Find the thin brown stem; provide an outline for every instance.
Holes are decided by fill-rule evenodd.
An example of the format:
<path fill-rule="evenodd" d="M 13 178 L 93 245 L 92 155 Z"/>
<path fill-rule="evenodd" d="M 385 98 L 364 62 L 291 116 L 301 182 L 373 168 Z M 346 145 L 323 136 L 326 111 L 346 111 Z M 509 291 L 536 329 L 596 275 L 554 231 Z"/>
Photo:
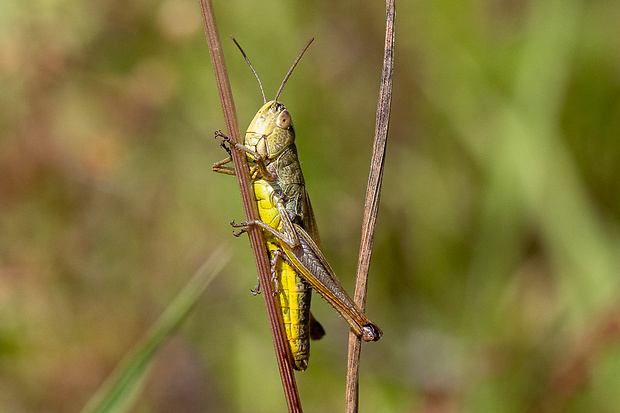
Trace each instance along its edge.
<path fill-rule="evenodd" d="M 289 412 L 301 412 L 302 410 L 294 375 L 292 363 L 288 355 L 288 351 L 283 324 L 270 281 L 270 266 L 262 232 L 257 226 L 252 226 L 248 232 L 261 284 L 275 351 Z M 206 36 L 228 134 L 233 143 L 242 143 L 237 117 L 216 22 L 213 7 L 211 0 L 200 0 Z M 245 214 L 247 221 L 253 221 L 258 220 L 258 211 L 251 191 L 249 170 L 245 154 L 233 149 L 232 154 Z"/>
<path fill-rule="evenodd" d="M 394 25 L 395 9 L 394 0 L 386 0 L 386 30 L 382 77 L 376 117 L 375 134 L 371 164 L 366 195 L 360 252 L 358 263 L 355 294 L 354 300 L 361 310 L 365 309 L 368 275 L 379 203 L 384 164 L 390 113 L 394 51 Z M 361 348 L 361 340 L 351 331 L 349 337 L 349 349 L 346 397 L 346 412 L 353 413 L 358 411 L 359 395 L 359 363 Z"/>

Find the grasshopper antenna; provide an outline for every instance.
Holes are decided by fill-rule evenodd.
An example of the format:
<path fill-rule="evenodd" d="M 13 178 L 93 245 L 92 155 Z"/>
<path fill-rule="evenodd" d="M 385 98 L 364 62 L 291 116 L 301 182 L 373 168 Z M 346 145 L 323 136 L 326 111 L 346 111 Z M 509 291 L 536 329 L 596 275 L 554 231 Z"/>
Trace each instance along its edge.
<path fill-rule="evenodd" d="M 285 77 L 275 97 L 274 101 L 277 102 L 280 95 L 282 91 L 284 86 L 288 80 L 294 69 L 300 60 L 303 55 L 310 45 L 313 42 L 314 38 L 311 38 L 306 44 L 292 65 Z"/>
<path fill-rule="evenodd" d="M 251 69 L 257 80 L 258 81 L 261 92 L 263 99 L 263 103 L 266 103 L 266 99 L 262 85 L 261 81 L 257 73 L 251 63 L 249 59 L 245 53 L 242 48 L 233 36 L 231 34 L 231 38 L 234 42 L 241 52 L 244 58 Z"/>

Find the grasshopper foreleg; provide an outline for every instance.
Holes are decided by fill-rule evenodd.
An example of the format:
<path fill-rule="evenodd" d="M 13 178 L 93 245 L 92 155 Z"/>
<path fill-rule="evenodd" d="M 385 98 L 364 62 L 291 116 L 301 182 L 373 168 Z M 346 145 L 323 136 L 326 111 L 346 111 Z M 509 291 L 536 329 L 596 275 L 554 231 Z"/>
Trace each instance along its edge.
<path fill-rule="evenodd" d="M 227 158 L 217 162 L 212 165 L 212 170 L 215 172 L 231 175 L 236 175 L 234 167 L 226 166 L 228 164 L 232 162 L 232 155 L 230 147 L 229 148 L 230 141 L 229 137 L 225 135 L 220 131 L 216 131 L 214 134 L 216 138 L 221 136 L 223 139 L 220 145 L 228 154 Z"/>
<path fill-rule="evenodd" d="M 229 137 L 221 132 L 220 130 L 214 132 L 215 139 L 216 138 L 222 138 L 222 142 L 221 140 L 220 145 L 228 154 L 230 158 L 232 155 L 231 150 L 229 146 L 234 145 Z"/>
<path fill-rule="evenodd" d="M 232 157 L 227 158 L 217 162 L 212 165 L 212 169 L 214 172 L 226 174 L 231 175 L 236 175 L 236 173 L 234 167 L 225 166 L 229 163 L 232 162 Z"/>
<path fill-rule="evenodd" d="M 232 147 L 239 151 L 250 155 L 253 159 L 262 177 L 270 181 L 273 181 L 278 179 L 277 175 L 267 170 L 264 156 L 261 155 L 254 150 L 242 144 L 232 142 L 231 138 L 218 130 L 214 133 L 216 138 L 218 137 L 222 138 L 220 146 L 226 150 L 229 155 L 229 159 L 232 158 L 231 146 Z M 214 169 L 217 173 L 221 170 L 215 170 L 215 164 Z M 221 160 L 218 164 L 222 162 Z"/>
<path fill-rule="evenodd" d="M 219 130 L 214 132 L 215 138 L 222 138 L 222 142 L 220 144 L 231 156 L 231 149 L 227 145 L 234 147 L 238 150 L 250 154 L 254 159 L 259 159 L 264 162 L 264 158 L 251 149 L 242 144 L 236 143 L 232 141 L 230 137 L 226 135 Z"/>

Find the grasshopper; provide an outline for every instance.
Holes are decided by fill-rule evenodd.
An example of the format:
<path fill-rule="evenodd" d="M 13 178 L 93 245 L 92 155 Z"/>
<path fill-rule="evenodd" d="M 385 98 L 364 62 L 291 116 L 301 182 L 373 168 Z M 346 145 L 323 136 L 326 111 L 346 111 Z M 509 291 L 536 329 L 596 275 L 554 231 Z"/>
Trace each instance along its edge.
<path fill-rule="evenodd" d="M 226 166 L 232 161 L 228 144 L 246 154 L 250 167 L 253 189 L 258 208 L 260 220 L 231 225 L 242 228 L 237 236 L 246 231 L 248 226 L 255 225 L 263 229 L 270 259 L 272 276 L 280 302 L 281 311 L 295 368 L 303 371 L 307 367 L 309 355 L 309 338 L 319 338 L 325 333 L 310 313 L 311 288 L 313 288 L 340 313 L 356 334 L 366 341 L 378 341 L 382 334 L 381 330 L 365 316 L 346 292 L 321 252 L 319 234 L 297 154 L 292 118 L 285 106 L 277 100 L 293 70 L 313 39 L 311 39 L 300 53 L 282 82 L 274 100 L 267 102 L 258 76 L 239 44 L 235 42 L 258 80 L 264 103 L 255 116 L 246 131 L 244 144 L 232 144 L 228 138 L 219 131 L 215 136 L 223 138 L 222 145 L 229 153 L 229 157 L 212 165 L 215 172 L 234 175 L 234 167 Z M 259 286 L 252 292 L 257 293 Z"/>

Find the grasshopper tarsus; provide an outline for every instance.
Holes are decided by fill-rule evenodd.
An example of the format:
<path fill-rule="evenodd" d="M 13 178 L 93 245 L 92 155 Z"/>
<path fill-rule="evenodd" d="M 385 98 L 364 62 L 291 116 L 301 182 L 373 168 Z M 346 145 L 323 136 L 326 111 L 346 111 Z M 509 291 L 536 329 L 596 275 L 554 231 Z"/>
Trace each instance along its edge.
<path fill-rule="evenodd" d="M 232 156 L 231 149 L 230 150 L 231 141 L 230 137 L 224 134 L 221 130 L 218 130 L 214 132 L 214 136 L 217 140 L 217 138 L 222 138 L 222 140 L 220 143 L 220 147 L 221 147 L 230 155 L 228 156 Z"/>
<path fill-rule="evenodd" d="M 233 236 L 238 237 L 245 233 L 249 230 L 249 226 L 253 224 L 249 222 L 242 222 L 238 225 L 234 220 L 230 222 L 230 225 L 235 228 L 241 228 L 240 231 L 233 231 Z"/>
<path fill-rule="evenodd" d="M 250 289 L 251 293 L 255 296 L 261 294 L 261 290 L 260 279 L 258 279 L 257 285 L 252 289 Z"/>
<path fill-rule="evenodd" d="M 238 224 L 237 224 L 234 220 L 230 222 L 230 225 L 235 228 L 244 228 L 247 232 L 247 227 L 248 227 L 254 223 L 250 222 L 244 221 Z"/>
<path fill-rule="evenodd" d="M 239 237 L 244 233 L 246 233 L 248 229 L 246 227 L 244 228 L 243 228 L 239 231 L 234 231 L 232 232 L 234 236 L 238 238 Z"/>
<path fill-rule="evenodd" d="M 214 132 L 214 137 L 217 138 L 222 138 L 224 141 L 229 142 L 230 142 L 230 138 L 226 135 L 220 130 L 218 130 Z"/>

